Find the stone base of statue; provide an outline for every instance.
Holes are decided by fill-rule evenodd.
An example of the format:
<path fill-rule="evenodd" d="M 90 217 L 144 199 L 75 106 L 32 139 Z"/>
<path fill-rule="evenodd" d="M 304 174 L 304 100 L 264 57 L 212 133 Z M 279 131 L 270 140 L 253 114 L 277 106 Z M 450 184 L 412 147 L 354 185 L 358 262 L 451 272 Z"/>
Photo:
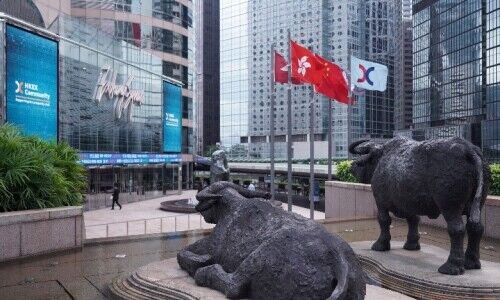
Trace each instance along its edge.
<path fill-rule="evenodd" d="M 160 205 L 160 209 L 166 211 L 170 212 L 185 213 L 197 213 L 195 207 L 198 203 L 199 202 L 195 198 L 192 198 L 188 199 L 173 200 L 162 202 Z"/>
<path fill-rule="evenodd" d="M 381 286 L 407 295 L 419 299 L 500 299 L 500 264 L 481 260 L 482 270 L 466 270 L 464 275 L 454 276 L 440 274 L 437 270 L 449 255 L 449 251 L 431 245 L 421 244 L 421 251 L 408 251 L 403 249 L 403 242 L 391 242 L 391 250 L 387 252 L 379 252 L 371 250 L 372 242 L 364 242 L 349 243 L 362 263 L 364 269 L 370 278 Z"/>
<path fill-rule="evenodd" d="M 176 258 L 153 263 L 138 269 L 127 277 L 115 279 L 109 287 L 114 296 L 119 299 L 149 299 L 188 300 L 212 300 L 227 299 L 221 292 L 197 286 L 192 278 L 178 266 Z M 404 300 L 412 298 L 375 286 L 367 285 L 367 291 L 366 300 L 377 300 L 381 299 L 388 300 Z"/>

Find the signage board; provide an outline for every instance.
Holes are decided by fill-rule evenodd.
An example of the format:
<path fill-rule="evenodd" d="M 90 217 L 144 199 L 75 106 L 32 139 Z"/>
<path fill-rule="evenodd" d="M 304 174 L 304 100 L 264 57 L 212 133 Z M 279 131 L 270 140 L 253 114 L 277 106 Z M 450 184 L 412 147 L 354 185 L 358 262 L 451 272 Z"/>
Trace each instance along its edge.
<path fill-rule="evenodd" d="M 181 153 L 182 147 L 182 110 L 181 106 L 182 102 L 182 92 L 181 87 L 164 81 L 163 86 L 163 108 L 164 106 L 163 115 L 163 151 L 169 153 Z"/>
<path fill-rule="evenodd" d="M 140 106 L 144 103 L 144 91 L 130 89 L 135 76 L 129 76 L 123 85 L 117 84 L 117 76 L 119 75 L 108 66 L 104 66 L 101 70 L 92 98 L 96 103 L 100 103 L 104 95 L 106 95 L 107 99 L 114 101 L 113 110 L 113 115 L 117 120 L 121 119 L 126 113 L 126 120 L 131 122 L 132 116 L 132 109 L 133 105 Z"/>
<path fill-rule="evenodd" d="M 57 141 L 58 109 L 58 43 L 52 40 L 16 27 L 7 24 L 6 34 L 6 121 L 20 128 L 25 135 L 34 135 L 49 141 Z"/>
<path fill-rule="evenodd" d="M 111 153 L 80 153 L 80 163 L 84 165 L 110 165 L 133 164 L 170 164 L 182 162 L 182 158 L 180 154 L 133 154 Z"/>

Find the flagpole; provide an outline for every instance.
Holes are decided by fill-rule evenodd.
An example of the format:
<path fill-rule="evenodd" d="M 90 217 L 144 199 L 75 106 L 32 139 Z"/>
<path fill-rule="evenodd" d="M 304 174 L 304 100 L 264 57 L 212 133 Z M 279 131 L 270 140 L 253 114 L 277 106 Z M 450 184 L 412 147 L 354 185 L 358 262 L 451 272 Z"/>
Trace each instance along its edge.
<path fill-rule="evenodd" d="M 271 200 L 274 201 L 275 199 L 275 116 L 274 118 L 275 112 L 274 113 L 275 107 L 275 46 L 274 42 L 271 46 L 271 59 L 272 73 L 270 85 L 271 89 L 271 100 L 270 123 L 270 155 L 271 165 L 270 176 Z"/>
<path fill-rule="evenodd" d="M 350 104 L 348 105 L 347 110 L 347 146 L 349 147 L 351 143 L 351 128 L 352 108 L 351 108 L 354 103 L 354 95 L 351 84 L 352 84 L 349 79 L 349 92 L 351 96 Z M 350 73 L 351 75 L 352 73 L 351 67 L 352 69 L 351 62 L 352 54 L 352 50 L 349 46 L 348 53 L 348 69 Z M 348 150 L 347 157 L 348 159 L 352 157 L 349 151 Z"/>
<path fill-rule="evenodd" d="M 328 163 L 327 161 L 328 169 L 328 181 L 332 181 L 332 145 L 333 140 L 332 133 L 332 100 L 328 98 Z"/>
<path fill-rule="evenodd" d="M 315 123 L 314 116 L 314 90 L 311 85 L 310 98 L 311 96 L 310 109 L 310 183 L 309 190 L 310 212 L 310 218 L 314 221 L 314 190 L 315 186 L 314 179 L 314 142 L 315 138 L 314 131 L 314 121 Z"/>
<path fill-rule="evenodd" d="M 292 206 L 293 202 L 292 197 L 292 84 L 291 75 L 292 71 L 291 62 L 291 34 L 288 28 L 288 57 L 289 61 L 288 74 L 288 92 L 287 90 L 288 95 L 287 100 L 288 115 L 287 138 L 287 161 L 288 167 L 287 165 L 288 170 L 287 179 L 287 193 L 288 211 L 292 212 Z"/>

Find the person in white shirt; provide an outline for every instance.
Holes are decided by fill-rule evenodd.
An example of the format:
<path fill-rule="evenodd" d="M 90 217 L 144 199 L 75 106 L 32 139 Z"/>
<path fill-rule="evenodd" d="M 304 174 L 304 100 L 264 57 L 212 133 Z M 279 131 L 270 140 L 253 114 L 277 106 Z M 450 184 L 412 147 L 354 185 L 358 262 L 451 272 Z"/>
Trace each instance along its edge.
<path fill-rule="evenodd" d="M 248 186 L 248 190 L 253 191 L 257 190 L 256 189 L 253 183 L 251 182 Z"/>

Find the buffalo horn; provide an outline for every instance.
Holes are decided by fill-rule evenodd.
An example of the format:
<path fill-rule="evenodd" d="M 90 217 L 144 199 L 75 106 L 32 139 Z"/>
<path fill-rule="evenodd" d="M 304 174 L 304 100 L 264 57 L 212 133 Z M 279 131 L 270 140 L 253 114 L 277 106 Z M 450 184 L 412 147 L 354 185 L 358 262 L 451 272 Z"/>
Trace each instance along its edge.
<path fill-rule="evenodd" d="M 369 152 L 369 148 L 364 147 L 362 150 L 364 151 L 360 151 L 357 149 L 356 148 L 360 145 L 364 143 L 370 141 L 368 140 L 360 140 L 353 143 L 349 146 L 349 152 L 353 154 L 360 155 L 368 154 Z"/>

